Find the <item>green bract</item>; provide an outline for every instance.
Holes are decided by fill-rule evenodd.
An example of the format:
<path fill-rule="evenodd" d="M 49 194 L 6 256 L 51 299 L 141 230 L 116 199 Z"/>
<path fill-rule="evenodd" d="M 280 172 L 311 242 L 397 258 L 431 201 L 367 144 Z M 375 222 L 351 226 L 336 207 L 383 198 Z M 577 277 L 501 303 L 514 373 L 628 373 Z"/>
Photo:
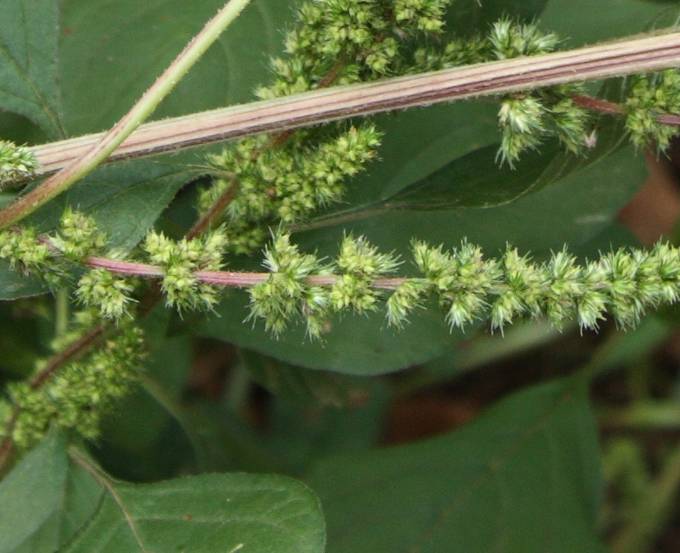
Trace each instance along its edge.
<path fill-rule="evenodd" d="M 217 301 L 216 292 L 213 286 L 199 282 L 194 273 L 201 270 L 210 271 L 220 270 L 222 266 L 222 255 L 228 243 L 226 235 L 222 230 L 217 230 L 203 237 L 190 240 L 184 239 L 176 242 L 169 239 L 161 233 L 150 232 L 144 244 L 144 248 L 151 262 L 160 266 L 164 272 L 162 287 L 168 305 L 180 311 L 197 309 L 210 310 Z"/>
<path fill-rule="evenodd" d="M 26 147 L 22 146 L 18 146 L 13 143 L 8 141 L 0 140 L 0 189 L 6 185 L 25 180 L 32 177 L 37 167 L 37 161 L 31 151 Z"/>

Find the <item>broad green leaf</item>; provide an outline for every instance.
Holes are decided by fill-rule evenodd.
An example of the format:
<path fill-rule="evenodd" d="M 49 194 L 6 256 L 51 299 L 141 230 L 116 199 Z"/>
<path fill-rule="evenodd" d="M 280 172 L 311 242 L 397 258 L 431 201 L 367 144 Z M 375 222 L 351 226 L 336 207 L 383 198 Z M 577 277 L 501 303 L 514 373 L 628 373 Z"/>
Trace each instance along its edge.
<path fill-rule="evenodd" d="M 0 21 L 0 109 L 21 114 L 40 126 L 53 138 L 63 136 L 57 58 L 59 4 L 58 0 L 0 0 L 0 11 L 2 15 Z"/>
<path fill-rule="evenodd" d="M 599 0 L 595 3 L 591 0 L 548 0 L 547 6 L 540 18 L 540 24 L 543 29 L 556 32 L 567 40 L 563 46 L 569 48 L 582 45 L 636 34 L 646 30 L 651 26 L 673 24 L 673 16 L 677 17 L 678 13 L 677 1 L 666 4 L 649 2 L 642 0 Z M 672 8 L 669 4 L 676 4 Z"/>
<path fill-rule="evenodd" d="M 0 260 L 0 301 L 14 300 L 19 298 L 33 296 L 44 292 L 44 286 L 37 279 L 26 276 L 17 271 L 11 269 L 5 260 Z"/>
<path fill-rule="evenodd" d="M 139 242 L 172 200 L 180 188 L 192 178 L 192 173 L 181 165 L 159 160 L 137 160 L 100 167 L 97 171 L 80 182 L 66 193 L 58 197 L 27 219 L 27 223 L 34 225 L 42 231 L 49 231 L 56 227 L 65 208 L 70 206 L 96 218 L 99 227 L 108 235 L 110 247 L 129 250 Z"/>
<path fill-rule="evenodd" d="M 296 475 L 305 473 L 316 462 L 332 455 L 365 451 L 377 445 L 384 429 L 385 416 L 390 406 L 390 397 L 386 387 L 373 379 L 367 386 L 364 398 L 355 398 L 355 403 L 341 409 L 303 406 L 278 397 L 272 401 L 269 415 L 271 423 L 266 436 L 259 438 L 264 440 L 272 456 L 285 463 L 288 472 Z"/>
<path fill-rule="evenodd" d="M 302 484 L 286 477 L 263 475 L 233 474 L 216 474 L 186 477 L 155 484 L 133 485 L 112 480 L 81 455 L 75 455 L 76 464 L 84 466 L 100 485 L 104 494 L 100 507 L 69 545 L 63 549 L 63 553 L 164 553 L 168 551 L 190 551 L 194 553 L 214 553 L 219 550 L 228 553 L 323 553 L 325 545 L 324 521 L 318 500 L 312 491 Z"/>
<path fill-rule="evenodd" d="M 480 148 L 496 143 L 499 137 L 497 118 L 497 105 L 493 102 L 473 102 L 456 103 L 380 116 L 374 120 L 383 134 L 382 144 L 379 150 L 379 159 L 371 164 L 366 172 L 352 179 L 345 202 L 354 206 L 387 199 L 413 183 L 419 181 L 449 163 Z"/>
<path fill-rule="evenodd" d="M 100 486 L 80 467 L 70 465 L 67 459 L 63 435 L 52 433 L 24 458 L 0 483 L 0 553 L 53 553 L 72 538 L 86 521 L 95 514 L 104 493 Z"/>
<path fill-rule="evenodd" d="M 525 152 L 513 167 L 498 162 L 499 142 L 500 134 L 497 128 L 497 107 L 493 104 L 461 103 L 450 107 L 460 108 L 458 120 L 469 121 L 469 126 L 454 125 L 456 132 L 444 132 L 444 125 L 451 126 L 451 122 L 443 112 L 438 124 L 442 131 L 441 144 L 452 141 L 453 160 L 428 173 L 422 171 L 438 165 L 433 158 L 416 154 L 415 160 L 407 150 L 395 151 L 388 148 L 387 157 L 396 161 L 389 163 L 382 163 L 365 178 L 352 185 L 351 207 L 320 215 L 301 228 L 316 228 L 332 225 L 335 219 L 338 223 L 372 217 L 393 210 L 441 210 L 464 207 L 492 207 L 507 204 L 552 184 L 603 159 L 621 148 L 625 131 L 621 119 L 608 116 L 594 116 L 591 125 L 596 131 L 596 141 L 592 148 L 578 156 L 565 151 L 556 140 L 544 141 L 537 150 Z M 624 81 L 612 80 L 600 87 L 599 95 L 620 103 L 627 92 Z M 485 129 L 489 145 L 465 142 L 465 136 L 476 136 L 475 128 Z M 389 176 L 402 163 L 407 170 L 397 172 L 395 179 L 391 181 Z M 400 137 L 395 128 L 386 135 Z M 424 148 L 416 151 L 422 153 L 430 151 Z M 396 144 L 388 139 L 387 146 Z M 484 113 L 485 117 L 473 118 Z"/>
<path fill-rule="evenodd" d="M 318 500 L 311 490 L 299 482 L 281 476 L 237 474 L 216 474 L 181 478 L 156 484 L 134 485 L 113 480 L 80 451 L 68 448 L 63 437 L 55 433 L 47 437 L 34 451 L 30 452 L 0 484 L 0 553 L 52 553 L 57 550 L 64 552 L 111 553 L 164 553 L 171 551 L 254 553 L 324 553 L 325 527 Z"/>
<path fill-rule="evenodd" d="M 416 444 L 333 458 L 322 462 L 310 473 L 309 482 L 322 498 L 328 526 L 328 553 L 353 553 L 358 551 L 376 553 L 441 553 L 462 551 L 469 553 L 563 553 L 603 551 L 596 536 L 596 516 L 601 492 L 596 429 L 589 407 L 586 387 L 571 379 L 537 387 L 516 394 L 492 409 L 476 421 L 449 435 Z"/>
<path fill-rule="evenodd" d="M 315 407 L 332 407 L 339 408 L 359 404 L 365 401 L 370 394 L 370 382 L 362 379 L 331 373 L 309 371 L 248 350 L 241 350 L 240 354 L 244 366 L 253 380 L 265 388 L 275 396 L 299 405 L 307 405 Z"/>
<path fill-rule="evenodd" d="M 380 205 L 367 209 L 398 210 L 402 209 L 419 210 L 437 210 L 461 207 L 491 207 L 509 203 L 556 180 L 565 169 L 564 156 L 557 155 L 552 159 L 544 154 L 556 150 L 553 145 L 547 145 L 543 154 L 533 153 L 525 156 L 513 169 L 507 166 L 496 167 L 498 143 L 477 150 L 451 163 L 385 201 Z M 488 167 L 490 171 L 482 172 L 481 167 Z M 490 172 L 494 178 L 489 178 Z"/>
<path fill-rule="evenodd" d="M 62 19 L 63 28 L 61 69 L 66 125 L 71 135 L 100 130 L 112 125 L 136 100 L 219 8 L 224 4 L 223 0 L 207 0 L 192 3 L 190 9 L 184 0 L 159 0 L 141 3 L 137 0 L 71 0 L 64 3 Z M 290 3 L 277 0 L 254 0 L 179 85 L 155 115 L 155 119 L 218 107 L 251 99 L 254 87 L 268 79 L 269 56 L 282 50 L 283 32 L 293 12 Z"/>

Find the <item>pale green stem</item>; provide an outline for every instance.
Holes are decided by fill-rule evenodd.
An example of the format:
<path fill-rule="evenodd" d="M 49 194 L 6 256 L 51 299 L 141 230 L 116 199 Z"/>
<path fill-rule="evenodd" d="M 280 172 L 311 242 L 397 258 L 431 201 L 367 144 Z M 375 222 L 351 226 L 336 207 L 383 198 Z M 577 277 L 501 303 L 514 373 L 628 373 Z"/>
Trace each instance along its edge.
<path fill-rule="evenodd" d="M 55 336 L 58 338 L 64 336 L 68 330 L 69 314 L 69 293 L 67 289 L 59 289 L 55 295 Z"/>
<path fill-rule="evenodd" d="M 85 154 L 0 212 L 0 230 L 16 223 L 33 212 L 53 198 L 67 190 L 75 183 L 90 173 L 110 156 L 125 139 L 145 121 L 222 33 L 252 0 L 230 0 L 205 26 L 189 43 L 173 62 L 123 118 L 92 148 Z"/>
<path fill-rule="evenodd" d="M 598 414 L 601 425 L 608 429 L 613 428 L 621 428 L 640 431 L 649 430 L 653 431 L 666 430 L 676 431 L 680 426 L 680 404 L 674 399 L 662 402 L 652 401 L 637 402 L 628 407 L 622 408 L 604 409 Z"/>

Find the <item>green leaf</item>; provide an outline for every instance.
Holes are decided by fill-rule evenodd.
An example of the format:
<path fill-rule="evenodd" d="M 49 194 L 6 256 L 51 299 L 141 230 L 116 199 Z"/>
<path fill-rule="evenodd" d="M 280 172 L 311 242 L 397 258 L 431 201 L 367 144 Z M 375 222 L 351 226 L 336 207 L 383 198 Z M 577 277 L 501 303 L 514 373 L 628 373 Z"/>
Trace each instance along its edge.
<path fill-rule="evenodd" d="M 430 441 L 356 455 L 335 457 L 320 463 L 308 479 L 321 496 L 328 521 L 328 553 L 367 551 L 374 553 L 445 553 L 461 551 L 468 553 L 544 553 L 602 552 L 595 530 L 601 488 L 595 423 L 589 409 L 586 387 L 571 379 L 540 386 L 514 395 L 459 431 Z"/>
<path fill-rule="evenodd" d="M 262 355 L 252 351 L 240 350 L 240 356 L 245 367 L 253 380 L 276 396 L 290 401 L 296 404 L 314 406 L 325 406 L 339 408 L 362 403 L 370 394 L 370 382 L 362 379 L 324 372 L 314 372 L 281 362 L 273 358 Z"/>
<path fill-rule="evenodd" d="M 108 244 L 112 247 L 127 251 L 133 248 L 145 235 L 175 196 L 179 189 L 191 179 L 192 173 L 180 164 L 171 163 L 167 160 L 135 160 L 101 167 L 94 173 L 81 181 L 66 193 L 58 197 L 26 220 L 27 224 L 31 224 L 45 232 L 55 229 L 62 214 L 67 206 L 80 210 L 95 218 L 99 226 L 108 236 Z"/>
<path fill-rule="evenodd" d="M 74 0 L 64 3 L 62 17 L 64 33 L 61 43 L 61 71 L 66 122 L 70 135 L 105 129 L 114 124 L 152 83 L 204 24 L 224 4 L 223 0 L 209 0 L 193 3 L 190 10 L 184 0 L 161 0 L 141 3 L 137 0 Z M 199 62 L 154 115 L 155 119 L 219 107 L 252 99 L 252 89 L 268 79 L 269 56 L 282 50 L 283 32 L 292 14 L 291 4 L 277 0 L 254 0 L 238 19 Z"/>
<path fill-rule="evenodd" d="M 271 404 L 270 419 L 270 426 L 264 440 L 275 458 L 284 461 L 288 472 L 299 474 L 306 473 L 315 462 L 335 454 L 365 451 L 377 445 L 383 432 L 385 416 L 390 406 L 390 395 L 385 387 L 375 380 L 371 380 L 367 385 L 366 395 L 362 398 L 357 398 L 354 404 L 341 409 L 333 408 L 313 407 L 296 405 L 282 398 L 274 398 Z"/>
<path fill-rule="evenodd" d="M 68 448 L 62 436 L 53 432 L 0 483 L 0 553 L 52 553 L 58 549 L 63 552 L 110 553 L 164 553 L 170 551 L 253 553 L 323 553 L 325 541 L 325 527 L 318 500 L 311 490 L 299 482 L 281 476 L 237 474 L 216 474 L 181 478 L 156 484 L 133 485 L 113 480 L 80 451 Z"/>
<path fill-rule="evenodd" d="M 553 174 L 554 170 L 563 172 L 564 168 L 563 156 L 556 156 L 551 162 L 549 157 L 535 152 L 525 156 L 513 170 L 507 166 L 496 167 L 498 143 L 477 150 L 451 163 L 384 202 L 380 208 L 387 210 L 409 209 L 414 210 L 437 210 L 461 207 L 491 207 L 510 203 L 518 198 L 551 182 L 558 179 L 560 175 Z M 545 150 L 556 152 L 550 145 Z M 481 171 L 481 167 L 488 167 L 489 171 Z M 489 173 L 493 173 L 494 179 L 489 179 Z"/>
<path fill-rule="evenodd" d="M 2 20 L 0 27 L 0 109 L 23 115 L 40 126 L 53 138 L 64 136 L 60 113 L 61 109 L 57 62 L 58 18 L 59 3 L 55 0 L 4 0 L 1 4 Z"/>
<path fill-rule="evenodd" d="M 677 1 L 675 7 L 638 0 L 599 0 L 595 2 L 588 0 L 550 0 L 540 19 L 540 24 L 543 29 L 556 32 L 566 39 L 564 48 L 571 48 L 582 45 L 631 35 L 647 30 L 650 26 L 662 21 L 673 24 L 671 15 L 678 16 Z"/>
<path fill-rule="evenodd" d="M 263 551 L 274 553 L 323 553 L 325 545 L 324 523 L 319 502 L 311 490 L 302 484 L 286 477 L 263 475 L 231 474 L 185 477 L 157 484 L 132 485 L 112 480 L 79 453 L 73 459 L 90 473 L 103 489 L 104 498 L 99 509 L 71 543 L 63 549 L 63 553 L 163 553 L 169 551 L 190 551 L 194 553 L 213 553 L 217 551 L 228 553 L 259 553 Z"/>
<path fill-rule="evenodd" d="M 515 0 L 456 0 L 455 6 L 449 9 L 447 15 L 447 28 L 454 32 L 456 36 L 483 33 L 496 21 L 503 17 L 510 17 L 517 20 L 530 21 L 539 17 L 550 0 L 523 0 L 519 2 Z"/>
<path fill-rule="evenodd" d="M 352 179 L 345 202 L 351 205 L 368 204 L 389 198 L 413 183 L 419 181 L 455 160 L 480 148 L 496 143 L 499 137 L 497 118 L 497 105 L 492 102 L 478 102 L 474 101 L 449 104 L 376 117 L 375 121 L 384 136 L 379 151 L 379 160 L 370 165 L 368 171 Z"/>
<path fill-rule="evenodd" d="M 62 435 L 53 432 L 21 461 L 0 483 L 0 553 L 53 553 L 63 544 L 69 541 L 86 521 L 95 514 L 104 492 L 81 467 L 70 465 L 66 455 L 66 445 Z"/>
<path fill-rule="evenodd" d="M 489 106 L 464 103 L 456 106 L 461 109 L 459 121 L 475 115 L 475 108 L 484 108 L 494 125 L 482 118 L 475 121 L 489 133 L 490 144 L 481 146 L 464 142 L 464 136 L 475 135 L 474 125 L 461 129 L 456 125 L 458 134 L 444 133 L 443 142 L 451 139 L 455 158 L 431 173 L 423 173 L 424 168 L 436 165 L 432 159 L 416 154 L 415 159 L 405 150 L 397 152 L 388 150 L 387 157 L 401 160 L 394 163 L 381 163 L 377 170 L 371 172 L 370 182 L 360 182 L 361 193 L 352 195 L 352 207 L 318 216 L 301 229 L 319 228 L 371 217 L 395 210 L 442 210 L 464 207 L 492 207 L 508 204 L 552 184 L 605 158 L 621 148 L 624 131 L 621 119 L 603 116 L 593 121 L 593 128 L 597 129 L 597 142 L 585 155 L 577 156 L 567 152 L 554 140 L 542 144 L 539 150 L 526 152 L 512 168 L 507 165 L 499 166 L 497 154 L 499 150 L 496 107 L 489 113 Z M 599 92 L 614 101 L 620 102 L 625 93 L 625 86 L 617 81 L 612 81 Z M 401 164 L 418 170 L 399 171 L 393 183 L 385 172 L 393 172 Z M 388 137 L 399 133 L 388 133 Z"/>
<path fill-rule="evenodd" d="M 10 268 L 8 263 L 4 260 L 0 260 L 0 301 L 5 301 L 37 295 L 44 292 L 44 287 L 40 281 L 34 278 L 28 277 Z"/>

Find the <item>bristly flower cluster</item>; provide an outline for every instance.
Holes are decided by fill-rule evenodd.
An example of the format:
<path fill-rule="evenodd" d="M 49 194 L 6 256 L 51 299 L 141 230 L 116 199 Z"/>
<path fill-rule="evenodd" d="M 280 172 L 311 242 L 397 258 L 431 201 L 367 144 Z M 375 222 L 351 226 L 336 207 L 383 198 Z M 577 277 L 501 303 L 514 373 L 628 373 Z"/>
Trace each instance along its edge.
<path fill-rule="evenodd" d="M 382 279 L 396 270 L 400 262 L 394 255 L 380 253 L 362 237 L 346 237 L 335 262 L 322 266 L 318 258 L 300 253 L 286 235 L 277 237 L 267 253 L 267 265 L 272 272 L 267 282 L 251 289 L 251 316 L 264 320 L 267 328 L 278 335 L 294 318 L 307 319 L 309 297 L 315 297 L 311 336 L 319 337 L 319 330 L 325 328 L 324 317 L 350 310 L 361 313 L 376 310 L 381 299 L 386 299 L 388 324 L 398 328 L 403 326 L 412 312 L 432 299 L 437 300 L 451 329 L 463 329 L 477 322 L 488 320 L 492 331 L 501 330 L 519 318 L 547 317 L 557 328 L 574 318 L 582 329 L 595 330 L 609 313 L 620 328 L 626 329 L 635 326 L 648 309 L 677 302 L 680 292 L 680 250 L 667 244 L 658 244 L 650 251 L 621 249 L 602 256 L 597 260 L 581 264 L 565 250 L 557 252 L 545 263 L 535 263 L 510 246 L 499 259 L 486 259 L 480 247 L 464 241 L 460 247 L 449 251 L 418 241 L 413 242 L 413 259 L 421 274 L 417 277 Z M 305 267 L 292 272 L 276 261 L 284 256 L 295 267 Z"/>
<path fill-rule="evenodd" d="M 7 185 L 22 181 L 32 177 L 37 167 L 37 161 L 31 151 L 26 146 L 19 146 L 9 141 L 0 140 L 0 189 Z"/>
<path fill-rule="evenodd" d="M 199 211 L 204 214 L 232 187 L 238 187 L 235 198 L 224 215 L 231 251 L 248 254 L 260 247 L 266 240 L 266 228 L 290 225 L 305 219 L 320 209 L 342 200 L 348 179 L 363 171 L 368 163 L 375 158 L 381 135 L 370 122 L 357 126 L 335 125 L 273 137 L 268 136 L 246 139 L 209 160 L 217 178 L 211 186 L 203 191 L 199 199 Z M 297 13 L 297 27 L 288 33 L 285 43 L 285 57 L 273 59 L 271 65 L 276 78 L 273 83 L 256 91 L 258 97 L 267 99 L 306 91 L 335 84 L 348 84 L 405 72 L 403 51 L 410 51 L 415 40 L 425 35 L 437 36 L 443 30 L 445 10 L 451 0 L 398 0 L 392 3 L 372 0 L 316 0 L 303 3 Z"/>
<path fill-rule="evenodd" d="M 9 385 L 9 408 L 4 409 L 5 417 L 0 423 L 0 432 L 11 431 L 11 439 L 19 450 L 27 449 L 39 441 L 46 433 L 51 425 L 75 432 L 88 440 L 98 437 L 100 420 L 121 397 L 125 396 L 134 382 L 143 357 L 143 339 L 141 331 L 133 325 L 126 325 L 117 329 L 116 335 L 108 338 L 100 348 L 84 358 L 67 364 L 56 373 L 41 387 L 35 387 L 24 381 Z M 80 332 L 72 333 L 58 344 L 60 350 L 78 338 L 94 322 L 89 315 L 84 314 L 79 317 Z M 39 363 L 35 371 L 44 370 L 44 363 Z M 17 418 L 10 422 L 14 413 Z"/>
<path fill-rule="evenodd" d="M 509 246 L 501 258 L 487 259 L 479 246 L 463 241 L 460 247 L 450 251 L 418 241 L 413 242 L 413 260 L 421 275 L 413 277 L 393 277 L 402 262 L 393 253 L 382 253 L 363 237 L 345 236 L 336 259 L 325 261 L 312 254 L 302 253 L 285 232 L 278 232 L 265 250 L 265 274 L 248 273 L 244 281 L 239 273 L 214 273 L 220 271 L 229 242 L 223 228 L 195 239 L 174 241 L 160 233 L 150 232 L 143 245 L 146 263 L 138 273 L 139 263 L 132 263 L 126 275 L 114 274 L 103 268 L 88 269 L 80 278 L 75 292 L 79 301 L 102 318 L 117 321 L 128 317 L 133 298 L 135 276 L 160 278 L 167 305 L 179 310 L 211 310 L 220 299 L 219 282 L 228 287 L 250 287 L 251 318 L 264 320 L 266 328 L 277 336 L 294 320 L 306 321 L 309 337 L 319 338 L 332 314 L 348 312 L 365 314 L 376 310 L 385 298 L 389 325 L 403 327 L 410 313 L 434 297 L 444 309 L 449 326 L 463 330 L 476 322 L 489 319 L 491 330 L 501 330 L 519 317 L 548 317 L 556 326 L 575 318 L 583 329 L 595 329 L 608 312 L 621 328 L 635 326 L 647 309 L 676 302 L 680 288 L 680 249 L 661 243 L 649 251 L 620 249 L 582 265 L 565 250 L 554 253 L 548 262 L 535 263 Z M 74 261 L 88 265 L 88 257 L 67 259 L 63 251 L 87 254 L 103 248 L 101 236 L 92 220 L 68 210 L 55 237 L 39 236 L 34 230 L 26 229 L 0 234 L 0 254 L 18 269 L 65 275 Z M 67 239 L 69 221 L 79 221 L 81 231 Z"/>
<path fill-rule="evenodd" d="M 663 151 L 667 149 L 672 138 L 678 135 L 678 127 L 659 123 L 658 116 L 665 114 L 680 114 L 680 70 L 668 70 L 663 72 L 649 75 L 637 76 L 631 79 L 630 95 L 626 103 L 626 127 L 634 144 L 641 149 L 655 143 L 658 149 Z"/>
<path fill-rule="evenodd" d="M 536 149 L 549 138 L 557 138 L 568 152 L 579 154 L 585 151 L 590 129 L 590 118 L 588 112 L 573 101 L 572 96 L 583 92 L 581 85 L 571 84 L 534 91 L 513 94 L 502 99 L 499 114 L 499 123 L 502 133 L 502 141 L 498 156 L 501 162 L 513 166 L 527 150 Z M 535 24 L 520 24 L 506 18 L 495 23 L 487 35 L 465 40 L 455 40 L 438 49 L 432 47 L 418 49 L 415 54 L 415 71 L 449 68 L 458 66 L 554 52 L 560 44 L 558 36 L 553 33 L 542 32 Z"/>
<path fill-rule="evenodd" d="M 273 236 L 272 244 L 266 248 L 264 265 L 271 273 L 267 280 L 252 287 L 250 291 L 251 318 L 264 320 L 266 329 L 276 336 L 284 330 L 291 319 L 302 318 L 307 321 L 308 334 L 312 337 L 318 337 L 322 330 L 321 319 L 325 318 L 330 303 L 327 291 L 322 288 L 309 284 L 308 279 L 311 275 L 325 274 L 328 270 L 315 255 L 300 253 L 298 248 L 290 242 L 290 236 L 283 234 Z"/>
<path fill-rule="evenodd" d="M 647 309 L 677 302 L 680 291 L 680 250 L 667 244 L 659 244 L 649 251 L 620 249 L 583 265 L 578 264 L 575 257 L 564 250 L 554 253 L 546 263 L 533 263 L 510 246 L 500 259 L 485 260 L 479 248 L 464 242 L 461 247 L 448 252 L 416 241 L 413 249 L 414 257 L 429 286 L 447 312 L 447 320 L 451 326 L 461 328 L 475 320 L 490 319 L 491 330 L 501 330 L 517 318 L 547 316 L 552 323 L 559 327 L 566 321 L 576 319 L 582 329 L 595 330 L 609 312 L 621 328 L 629 328 L 636 325 Z M 404 319 L 393 314 L 391 318 Z"/>
<path fill-rule="evenodd" d="M 199 238 L 173 241 L 161 233 L 152 232 L 148 234 L 143 247 L 150 261 L 164 270 L 162 289 L 165 295 L 167 305 L 176 309 L 181 313 L 186 310 L 210 310 L 217 302 L 217 293 L 214 287 L 200 282 L 194 274 L 198 271 L 219 271 L 223 266 L 222 257 L 228 243 L 225 233 L 221 231 L 216 231 Z"/>
<path fill-rule="evenodd" d="M 252 287 L 250 291 L 251 318 L 264 320 L 266 329 L 278 336 L 293 320 L 300 319 L 306 322 L 308 336 L 313 339 L 319 339 L 331 314 L 348 310 L 361 314 L 376 310 L 380 292 L 372 285 L 375 279 L 395 271 L 399 261 L 392 255 L 380 253 L 362 237 L 346 236 L 343 240 L 338 257 L 333 264 L 325 263 L 314 255 L 301 253 L 286 234 L 277 234 L 266 251 L 264 265 L 271 273 L 265 281 Z"/>
<path fill-rule="evenodd" d="M 281 223 L 288 225 L 304 219 L 319 209 L 340 201 L 344 193 L 346 180 L 363 170 L 364 166 L 375 157 L 380 135 L 373 125 L 367 124 L 358 127 L 352 127 L 316 144 L 300 143 L 300 137 L 293 138 L 285 147 L 275 149 L 267 148 L 268 137 L 260 137 L 244 141 L 238 146 L 210 159 L 212 165 L 234 175 L 219 179 L 201 194 L 198 207 L 205 213 L 232 186 L 238 186 L 237 196 L 230 204 L 226 213 L 231 249 L 237 253 L 249 253 L 260 247 L 266 238 L 266 228 Z M 260 149 L 258 156 L 252 153 Z"/>
<path fill-rule="evenodd" d="M 548 139 L 556 138 L 568 152 L 578 155 L 585 153 L 593 140 L 592 119 L 587 109 L 575 102 L 574 97 L 585 93 L 581 84 L 569 84 L 509 95 L 501 100 L 499 123 L 502 133 L 502 142 L 498 154 L 500 162 L 513 166 L 527 150 L 535 150 Z M 536 24 L 520 24 L 506 18 L 495 23 L 488 34 L 464 40 L 455 39 L 440 47 L 419 48 L 415 51 L 412 71 L 435 70 L 465 65 L 554 52 L 561 45 L 557 34 L 541 31 Z M 659 116 L 666 114 L 680 114 L 680 71 L 668 70 L 660 73 L 632 78 L 628 98 L 625 103 L 627 129 L 633 143 L 640 148 L 656 143 L 659 150 L 665 150 L 673 137 L 678 134 L 677 126 L 659 123 Z"/>

